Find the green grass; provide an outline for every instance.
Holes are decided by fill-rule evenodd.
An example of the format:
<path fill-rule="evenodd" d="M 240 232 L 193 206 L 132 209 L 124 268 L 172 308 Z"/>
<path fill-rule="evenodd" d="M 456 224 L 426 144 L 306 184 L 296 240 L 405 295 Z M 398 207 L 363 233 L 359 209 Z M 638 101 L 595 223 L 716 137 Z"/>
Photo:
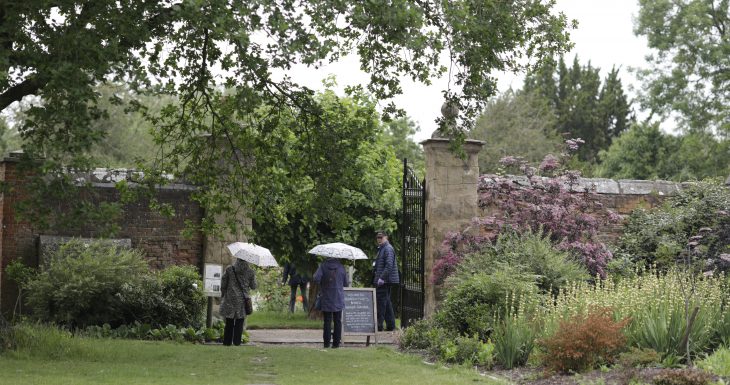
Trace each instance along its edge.
<path fill-rule="evenodd" d="M 0 384 L 28 385 L 89 384 L 266 384 L 293 385 L 326 383 L 371 385 L 390 384 L 462 384 L 469 383 L 498 384 L 494 380 L 481 376 L 468 368 L 448 368 L 437 365 L 427 365 L 417 356 L 401 354 L 389 348 L 381 348 L 325 350 L 301 347 L 259 346 L 225 347 L 218 345 L 199 345 L 144 341 L 53 337 L 53 343 L 27 344 L 14 352 L 7 352 L 0 356 Z"/>
<path fill-rule="evenodd" d="M 307 318 L 307 314 L 303 312 L 287 313 L 289 312 L 261 311 L 254 311 L 246 320 L 246 329 L 318 329 L 322 328 L 322 321 L 318 320 L 311 320 Z"/>

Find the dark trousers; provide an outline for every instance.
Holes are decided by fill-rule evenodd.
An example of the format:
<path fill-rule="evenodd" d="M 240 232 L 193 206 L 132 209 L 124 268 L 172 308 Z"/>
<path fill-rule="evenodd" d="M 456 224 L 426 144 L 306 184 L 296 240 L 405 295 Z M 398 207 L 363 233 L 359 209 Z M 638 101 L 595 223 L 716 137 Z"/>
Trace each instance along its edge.
<path fill-rule="evenodd" d="M 303 309 L 306 313 L 309 309 L 308 308 L 307 287 L 307 283 L 301 283 L 298 285 L 290 285 L 291 290 L 289 307 L 289 311 L 293 313 L 295 308 L 297 287 L 301 288 L 300 289 L 303 301 Z"/>
<path fill-rule="evenodd" d="M 244 323 L 245 320 L 243 318 L 237 319 L 230 318 L 226 318 L 224 332 L 223 345 L 228 346 L 232 344 L 236 346 L 240 346 L 242 342 L 242 335 Z"/>
<path fill-rule="evenodd" d="M 342 327 L 342 311 L 337 312 L 323 312 L 324 317 L 323 334 L 324 343 L 324 347 L 330 347 L 330 343 L 332 340 L 332 347 L 339 347 L 341 343 Z M 334 321 L 334 334 L 332 331 L 332 321 Z"/>
<path fill-rule="evenodd" d="M 395 330 L 395 316 L 391 300 L 391 284 L 387 283 L 376 288 L 377 308 L 377 326 L 379 331 L 383 331 L 383 321 L 385 321 L 387 330 Z"/>

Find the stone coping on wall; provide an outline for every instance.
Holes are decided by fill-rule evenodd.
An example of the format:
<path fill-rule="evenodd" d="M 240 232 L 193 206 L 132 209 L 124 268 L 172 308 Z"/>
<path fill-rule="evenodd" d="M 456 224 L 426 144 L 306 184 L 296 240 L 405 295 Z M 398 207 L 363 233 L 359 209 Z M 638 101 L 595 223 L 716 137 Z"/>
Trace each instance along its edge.
<path fill-rule="evenodd" d="M 629 180 L 627 179 L 617 180 L 602 178 L 579 178 L 576 185 L 573 187 L 573 191 L 584 191 L 592 189 L 598 194 L 619 195 L 641 195 L 656 194 L 660 196 L 669 195 L 674 195 L 682 189 L 685 183 L 681 183 L 661 180 Z M 513 175 L 499 176 L 491 174 L 480 175 L 478 188 L 479 190 L 496 188 L 495 178 L 503 178 L 511 181 L 517 185 L 525 187 L 529 186 L 528 179 L 526 176 L 517 176 Z M 544 182 L 550 178 L 544 177 L 537 177 Z"/>

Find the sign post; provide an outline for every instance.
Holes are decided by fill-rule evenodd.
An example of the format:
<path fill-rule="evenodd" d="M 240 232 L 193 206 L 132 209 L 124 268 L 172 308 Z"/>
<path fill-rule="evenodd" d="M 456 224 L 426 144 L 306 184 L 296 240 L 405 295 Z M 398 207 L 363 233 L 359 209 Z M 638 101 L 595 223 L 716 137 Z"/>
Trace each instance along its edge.
<path fill-rule="evenodd" d="M 221 287 L 222 265 L 218 264 L 205 264 L 204 269 L 204 276 L 203 280 L 204 286 L 204 292 L 207 297 L 206 325 L 209 329 L 212 325 L 213 297 L 221 297 Z"/>
<path fill-rule="evenodd" d="M 367 337 L 366 346 L 370 345 L 370 337 L 373 336 L 377 345 L 377 311 L 376 292 L 374 288 L 344 288 L 345 292 L 345 305 L 342 316 L 343 336 L 351 335 Z"/>

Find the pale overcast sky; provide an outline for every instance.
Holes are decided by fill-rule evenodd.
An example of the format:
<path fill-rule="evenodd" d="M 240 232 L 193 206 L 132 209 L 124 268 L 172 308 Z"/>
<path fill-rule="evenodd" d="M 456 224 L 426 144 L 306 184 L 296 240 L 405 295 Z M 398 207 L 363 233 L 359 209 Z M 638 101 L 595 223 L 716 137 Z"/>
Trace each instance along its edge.
<path fill-rule="evenodd" d="M 629 67 L 642 67 L 644 63 L 644 56 L 648 51 L 645 39 L 636 37 L 633 33 L 633 21 L 638 11 L 637 0 L 557 0 L 557 10 L 565 13 L 567 17 L 578 21 L 578 26 L 570 35 L 575 47 L 566 57 L 570 61 L 576 53 L 583 64 L 589 59 L 593 65 L 601 68 L 602 77 L 613 65 L 621 68 L 620 74 L 630 96 L 634 95 L 630 88 L 638 86 L 634 76 L 628 71 Z M 438 116 L 442 100 L 441 91 L 446 87 L 446 79 L 435 80 L 432 86 L 417 85 L 407 79 L 403 81 L 403 95 L 395 99 L 398 106 L 404 108 L 409 116 L 418 123 L 421 129 L 416 136 L 417 141 L 429 138 L 435 127 L 434 119 Z M 302 66 L 294 68 L 289 74 L 296 82 L 317 89 L 321 88 L 321 80 L 330 74 L 335 74 L 339 87 L 367 82 L 368 76 L 359 70 L 359 64 L 356 57 L 348 57 L 341 61 L 316 70 Z M 504 74 L 499 77 L 499 90 L 503 91 L 509 88 L 521 88 L 523 75 Z"/>

